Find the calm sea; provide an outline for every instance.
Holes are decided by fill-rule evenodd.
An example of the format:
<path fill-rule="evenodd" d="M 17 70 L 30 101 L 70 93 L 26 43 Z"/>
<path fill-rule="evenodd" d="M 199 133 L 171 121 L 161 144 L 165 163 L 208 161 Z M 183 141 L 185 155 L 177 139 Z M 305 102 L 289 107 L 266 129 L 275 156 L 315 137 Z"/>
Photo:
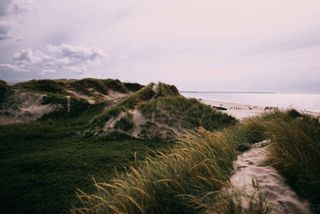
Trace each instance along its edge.
<path fill-rule="evenodd" d="M 183 96 L 190 97 L 223 101 L 248 104 L 257 105 L 278 107 L 281 108 L 295 108 L 301 110 L 306 110 L 311 111 L 320 112 L 320 94 L 296 94 L 290 93 L 286 94 L 278 93 L 234 93 L 212 92 L 214 93 L 208 92 L 182 92 Z"/>

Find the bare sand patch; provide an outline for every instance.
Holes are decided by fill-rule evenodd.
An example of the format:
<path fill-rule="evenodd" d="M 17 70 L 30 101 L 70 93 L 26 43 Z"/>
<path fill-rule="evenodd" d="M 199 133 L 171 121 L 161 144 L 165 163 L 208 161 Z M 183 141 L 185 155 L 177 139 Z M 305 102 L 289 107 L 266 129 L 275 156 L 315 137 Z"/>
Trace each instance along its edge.
<path fill-rule="evenodd" d="M 271 144 L 270 141 L 263 141 L 256 144 L 248 151 L 238 156 L 238 157 L 234 164 L 234 173 L 230 180 L 232 185 L 246 194 L 248 197 L 257 195 L 257 186 L 260 193 L 265 197 L 266 202 L 272 206 L 271 214 L 310 214 L 312 213 L 308 202 L 300 198 L 284 181 L 283 177 L 272 167 L 267 165 L 266 161 L 268 157 Z M 248 206 L 249 202 L 243 199 L 244 203 L 243 206 Z"/>

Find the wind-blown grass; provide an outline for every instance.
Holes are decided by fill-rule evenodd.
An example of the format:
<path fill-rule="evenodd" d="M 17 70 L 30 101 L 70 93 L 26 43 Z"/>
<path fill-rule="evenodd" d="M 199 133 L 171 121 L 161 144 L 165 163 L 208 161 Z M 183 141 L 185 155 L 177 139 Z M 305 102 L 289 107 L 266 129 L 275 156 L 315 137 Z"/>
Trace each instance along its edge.
<path fill-rule="evenodd" d="M 142 164 L 138 167 L 131 167 L 127 173 L 120 175 L 109 183 L 96 183 L 94 184 L 97 189 L 94 194 L 89 194 L 85 193 L 80 190 L 77 192 L 80 202 L 72 211 L 74 213 L 80 213 L 84 212 L 91 213 L 198 213 L 207 209 L 217 195 L 217 193 L 226 183 L 232 169 L 232 161 L 236 158 L 236 153 L 234 145 L 228 143 L 217 135 L 201 129 L 196 134 L 192 134 L 180 141 L 175 147 L 165 154 L 154 157 L 150 157 Z"/>
<path fill-rule="evenodd" d="M 310 116 L 297 114 L 296 111 L 291 111 L 284 113 L 280 112 L 276 112 L 272 114 L 265 115 L 262 119 L 268 135 L 272 139 L 273 143 L 270 158 L 270 163 L 286 178 L 289 185 L 302 196 L 308 199 L 311 203 L 315 213 L 320 213 L 320 125 L 319 118 L 314 118 Z"/>
<path fill-rule="evenodd" d="M 228 187 L 228 182 L 232 168 L 232 164 L 236 157 L 236 150 L 239 145 L 245 144 L 251 144 L 264 139 L 264 127 L 258 126 L 257 121 L 252 119 L 229 127 L 221 131 L 211 132 L 201 129 L 196 133 L 191 133 L 177 143 L 177 145 L 164 154 L 149 158 L 137 167 L 131 167 L 125 174 L 120 174 L 108 183 L 93 183 L 97 191 L 91 195 L 80 190 L 76 191 L 80 202 L 74 205 L 72 213 L 195 213 L 204 212 L 207 210 L 214 210 L 212 204 L 218 200 L 223 200 L 218 205 L 228 213 L 249 213 L 252 209 L 246 210 L 233 198 L 222 198 L 222 189 Z M 254 201 L 255 209 L 260 209 L 261 213 L 268 213 L 263 204 L 263 200 Z M 206 110 L 207 106 L 201 105 L 194 108 L 192 112 Z M 164 101 L 178 99 L 179 104 L 179 97 L 176 96 L 168 98 L 157 98 Z M 228 208 L 228 204 L 233 204 L 239 212 L 234 212 Z M 188 100 L 191 104 L 187 106 L 189 107 L 196 102 L 192 100 Z M 177 104 L 173 106 L 179 108 Z M 217 113 L 220 117 L 221 113 Z"/>
<path fill-rule="evenodd" d="M 241 205 L 241 193 L 225 191 L 229 188 L 228 181 L 232 167 L 232 162 L 236 157 L 236 150 L 243 150 L 241 146 L 251 144 L 267 138 L 271 139 L 273 143 L 269 161 L 287 180 L 289 184 L 301 195 L 311 201 L 315 213 L 319 213 L 320 171 L 320 130 L 319 119 L 305 115 L 301 115 L 295 111 L 282 112 L 277 111 L 249 119 L 221 131 L 211 132 L 201 130 L 197 133 L 189 135 L 168 152 L 159 156 L 149 158 L 138 167 L 131 167 L 129 171 L 116 177 L 109 183 L 95 183 L 96 191 L 93 195 L 78 190 L 79 204 L 74 205 L 72 213 L 200 213 L 204 212 L 211 213 L 269 213 L 270 209 L 262 195 L 252 200 L 247 208 Z"/>

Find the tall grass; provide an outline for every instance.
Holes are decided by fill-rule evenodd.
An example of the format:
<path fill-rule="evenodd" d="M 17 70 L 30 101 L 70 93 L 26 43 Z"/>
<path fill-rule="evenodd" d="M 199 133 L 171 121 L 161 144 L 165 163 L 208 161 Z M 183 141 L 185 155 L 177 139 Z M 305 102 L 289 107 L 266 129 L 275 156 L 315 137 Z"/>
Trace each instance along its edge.
<path fill-rule="evenodd" d="M 314 118 L 307 115 L 301 115 L 292 110 L 286 113 L 280 112 L 276 112 L 272 114 L 265 115 L 262 119 L 268 136 L 272 139 L 273 143 L 270 158 L 270 163 L 286 178 L 288 183 L 302 196 L 310 200 L 315 213 L 320 213 L 320 125 L 319 118 Z"/>
<path fill-rule="evenodd" d="M 252 199 L 247 207 L 242 205 L 241 198 L 243 193 L 234 191 L 228 192 L 229 186 L 228 181 L 232 167 L 232 162 L 236 157 L 238 146 L 248 145 L 269 138 L 273 141 L 269 161 L 287 180 L 288 184 L 302 196 L 310 200 L 315 213 L 319 213 L 320 189 L 320 129 L 319 118 L 303 115 L 293 110 L 286 112 L 277 111 L 243 121 L 221 131 L 209 132 L 202 129 L 196 133 L 190 134 L 168 152 L 159 156 L 147 158 L 147 161 L 136 167 L 131 167 L 127 173 L 119 175 L 110 183 L 95 183 L 96 193 L 88 194 L 81 191 L 77 192 L 80 203 L 74 206 L 72 213 L 203 213 L 270 213 L 270 208 L 265 202 L 262 196 L 258 195 Z"/>
<path fill-rule="evenodd" d="M 119 175 L 109 183 L 93 183 L 97 190 L 91 194 L 78 190 L 77 195 L 79 199 L 79 203 L 74 205 L 72 213 L 200 213 L 204 212 L 215 213 L 220 209 L 222 213 L 268 213 L 269 211 L 262 198 L 253 198 L 249 207 L 243 207 L 238 197 L 239 193 L 233 190 L 226 194 L 225 190 L 231 188 L 228 182 L 233 166 L 233 161 L 235 160 L 239 146 L 245 144 L 251 144 L 265 139 L 265 128 L 258 122 L 261 118 L 255 118 L 237 124 L 220 131 L 210 132 L 200 128 L 196 133 L 190 133 L 176 144 L 172 149 L 163 154 L 147 158 L 147 160 L 136 167 L 131 167 L 128 172 Z"/>
<path fill-rule="evenodd" d="M 127 173 L 120 175 L 110 183 L 95 183 L 96 191 L 94 194 L 88 194 L 79 190 L 77 193 L 81 203 L 76 205 L 72 210 L 73 213 L 176 213 L 198 213 L 207 209 L 217 195 L 217 193 L 225 184 L 229 177 L 232 167 L 232 162 L 236 157 L 236 153 L 233 145 L 215 137 L 215 135 L 202 129 L 196 133 L 188 135 L 166 154 L 161 154 L 155 157 L 149 157 L 144 163 L 137 167 L 131 167 Z"/>

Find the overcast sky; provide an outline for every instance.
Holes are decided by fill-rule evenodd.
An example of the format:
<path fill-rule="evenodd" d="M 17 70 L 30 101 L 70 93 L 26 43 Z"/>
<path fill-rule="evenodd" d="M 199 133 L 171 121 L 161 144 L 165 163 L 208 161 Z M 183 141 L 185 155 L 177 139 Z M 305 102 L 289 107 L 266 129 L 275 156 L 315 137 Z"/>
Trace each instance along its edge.
<path fill-rule="evenodd" d="M 160 81 L 177 85 L 181 90 L 244 91 L 293 91 L 320 92 L 320 0 L 230 0 L 226 1 L 218 0 L 53 0 L 0 0 L 0 78 L 11 82 L 22 81 L 30 79 L 95 77 L 100 78 L 117 78 L 123 81 L 146 83 Z"/>

